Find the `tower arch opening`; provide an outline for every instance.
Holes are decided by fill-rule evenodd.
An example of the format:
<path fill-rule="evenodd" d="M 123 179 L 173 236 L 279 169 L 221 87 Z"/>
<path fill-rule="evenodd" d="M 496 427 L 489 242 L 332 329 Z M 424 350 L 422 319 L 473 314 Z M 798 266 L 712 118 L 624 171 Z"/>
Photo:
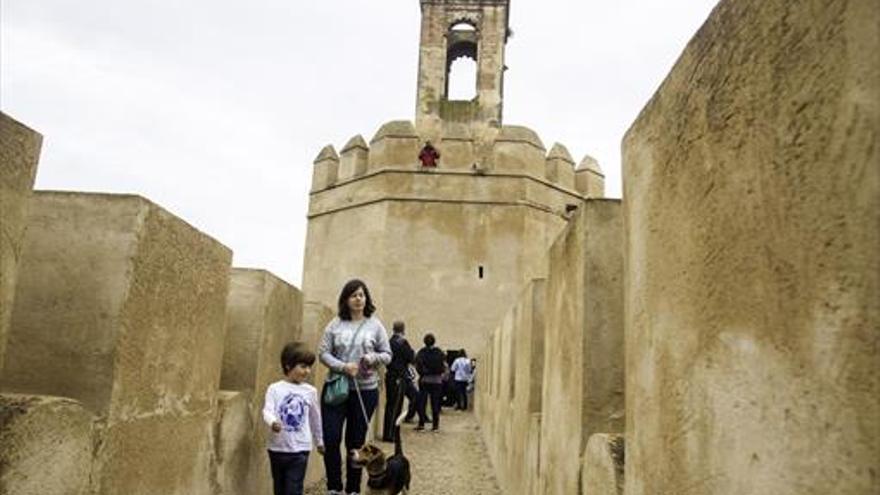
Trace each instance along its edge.
<path fill-rule="evenodd" d="M 446 76 L 445 99 L 451 101 L 470 101 L 475 99 L 477 94 L 476 90 L 478 61 L 479 39 L 477 27 L 468 20 L 459 20 L 451 24 L 446 35 L 447 41 Z"/>

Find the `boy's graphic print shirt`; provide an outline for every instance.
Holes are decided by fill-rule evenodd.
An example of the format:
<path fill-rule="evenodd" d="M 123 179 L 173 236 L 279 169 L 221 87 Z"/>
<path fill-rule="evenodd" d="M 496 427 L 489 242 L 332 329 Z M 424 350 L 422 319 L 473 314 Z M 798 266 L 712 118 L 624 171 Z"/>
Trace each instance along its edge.
<path fill-rule="evenodd" d="M 268 387 L 262 413 L 265 422 L 269 428 L 268 450 L 279 452 L 307 452 L 312 449 L 312 445 L 323 446 L 322 429 L 319 404 L 315 387 L 306 383 L 296 384 L 284 380 L 273 383 Z M 282 425 L 281 431 L 275 432 L 271 430 L 271 425 L 276 422 Z"/>

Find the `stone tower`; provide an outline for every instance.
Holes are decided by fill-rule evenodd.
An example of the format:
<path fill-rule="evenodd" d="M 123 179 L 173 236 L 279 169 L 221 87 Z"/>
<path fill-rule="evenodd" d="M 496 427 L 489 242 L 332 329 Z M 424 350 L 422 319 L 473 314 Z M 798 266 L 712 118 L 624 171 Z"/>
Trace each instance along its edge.
<path fill-rule="evenodd" d="M 565 147 L 556 143 L 549 152 L 535 132 L 525 127 L 501 125 L 504 51 L 508 30 L 508 0 L 421 0 L 422 24 L 416 121 L 391 121 L 381 126 L 369 142 L 356 134 L 338 151 L 330 144 L 321 150 L 314 162 L 303 276 L 304 298 L 334 307 L 344 281 L 356 277 L 364 279 L 370 287 L 386 327 L 395 319 L 405 319 L 414 346 L 429 331 L 437 335 L 439 346 L 480 354 L 489 330 L 496 325 L 526 280 L 544 275 L 546 250 L 584 198 L 602 196 L 602 171 L 590 157 L 577 166 Z M 477 95 L 472 101 L 450 101 L 447 97 L 447 73 L 453 59 L 463 55 L 477 58 Z M 425 140 L 431 140 L 441 154 L 438 168 L 422 168 L 417 158 Z"/>
<path fill-rule="evenodd" d="M 416 123 L 419 130 L 435 127 L 443 121 L 450 121 L 499 126 L 502 120 L 504 61 L 504 51 L 509 32 L 508 20 L 509 0 L 421 0 L 422 17 Z M 468 57 L 477 63 L 476 97 L 469 101 L 454 101 L 449 99 L 449 75 L 452 64 L 458 57 Z"/>

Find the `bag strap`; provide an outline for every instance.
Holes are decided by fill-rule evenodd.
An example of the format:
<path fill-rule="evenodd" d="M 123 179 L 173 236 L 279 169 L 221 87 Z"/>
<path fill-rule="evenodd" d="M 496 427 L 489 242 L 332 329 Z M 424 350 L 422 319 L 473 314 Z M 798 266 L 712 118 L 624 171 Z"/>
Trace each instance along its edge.
<path fill-rule="evenodd" d="M 356 340 L 361 330 L 367 321 L 367 318 L 365 317 L 356 330 L 353 336 L 351 344 L 352 344 L 352 348 L 350 348 L 345 358 L 346 363 L 349 362 L 351 356 L 353 351 L 352 349 L 356 344 Z"/>

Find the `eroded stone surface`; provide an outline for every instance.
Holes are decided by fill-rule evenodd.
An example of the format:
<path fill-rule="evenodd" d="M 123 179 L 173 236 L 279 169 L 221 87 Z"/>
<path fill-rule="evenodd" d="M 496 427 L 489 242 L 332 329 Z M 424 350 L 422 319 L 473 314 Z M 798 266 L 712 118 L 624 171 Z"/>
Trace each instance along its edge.
<path fill-rule="evenodd" d="M 880 62 L 869 54 L 880 51 L 880 4 L 872 1 L 761 1 L 723 0 L 686 48 L 677 64 L 627 134 L 624 144 L 624 193 L 627 228 L 627 495 L 687 493 L 811 495 L 875 493 L 880 487 L 880 358 L 877 346 L 880 329 L 880 113 Z"/>
<path fill-rule="evenodd" d="M 58 397 L 3 393 L 0 397 L 0 470 L 0 493 L 11 495 L 40 495 L 47 494 L 72 495 L 86 495 L 89 491 L 89 478 L 91 469 L 92 431 L 93 416 L 75 400 Z"/>
<path fill-rule="evenodd" d="M 99 417 L 93 478 L 99 493 L 155 493 L 187 495 L 210 493 L 209 476 L 214 411 L 222 356 L 225 308 L 231 251 L 144 198 L 133 196 L 77 193 L 37 192 L 33 198 L 13 313 L 8 355 L 2 380 L 4 390 L 70 396 Z"/>
<path fill-rule="evenodd" d="M 17 270 L 20 259 L 30 197 L 35 178 L 42 140 L 42 136 L 13 119 L 0 111 L 0 376 L 2 372 L 7 338 L 14 298 Z"/>

